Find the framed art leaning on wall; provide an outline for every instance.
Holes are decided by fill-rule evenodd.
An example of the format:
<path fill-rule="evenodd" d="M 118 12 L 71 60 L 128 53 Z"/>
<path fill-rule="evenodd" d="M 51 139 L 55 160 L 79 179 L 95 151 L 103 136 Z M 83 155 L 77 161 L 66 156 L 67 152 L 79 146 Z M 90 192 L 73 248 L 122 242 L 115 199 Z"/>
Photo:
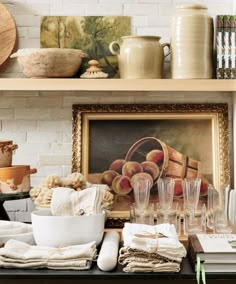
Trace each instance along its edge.
<path fill-rule="evenodd" d="M 154 150 L 162 153 L 162 161 L 158 164 L 159 174 L 155 177 L 154 184 L 151 190 L 150 197 L 151 202 L 158 202 L 156 180 L 160 177 L 172 177 L 178 179 L 199 177 L 214 185 L 219 191 L 230 182 L 230 176 L 228 114 L 228 104 L 175 104 L 109 105 L 73 105 L 73 171 L 78 171 L 84 174 L 87 180 L 93 183 L 102 183 L 103 173 L 110 169 L 114 161 L 136 161 L 141 164 L 146 161 L 148 153 Z M 125 189 L 119 192 L 113 190 L 114 196 L 114 203 L 111 218 L 128 218 L 129 208 L 134 199 L 132 190 L 126 193 Z M 118 174 L 125 175 L 122 171 Z"/>

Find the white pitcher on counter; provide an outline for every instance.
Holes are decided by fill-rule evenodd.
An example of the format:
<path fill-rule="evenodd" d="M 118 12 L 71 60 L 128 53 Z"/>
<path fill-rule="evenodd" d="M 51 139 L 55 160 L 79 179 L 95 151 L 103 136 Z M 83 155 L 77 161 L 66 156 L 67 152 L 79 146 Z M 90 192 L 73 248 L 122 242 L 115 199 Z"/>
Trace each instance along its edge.
<path fill-rule="evenodd" d="M 117 41 L 110 42 L 109 49 L 113 55 L 117 55 L 118 59 L 119 68 L 120 74 L 120 78 L 127 79 L 158 79 L 162 78 L 162 74 L 164 59 L 170 52 L 170 44 L 166 43 L 160 44 L 160 37 L 156 36 L 123 36 L 121 44 Z M 164 56 L 164 47 L 168 47 L 168 52 Z"/>

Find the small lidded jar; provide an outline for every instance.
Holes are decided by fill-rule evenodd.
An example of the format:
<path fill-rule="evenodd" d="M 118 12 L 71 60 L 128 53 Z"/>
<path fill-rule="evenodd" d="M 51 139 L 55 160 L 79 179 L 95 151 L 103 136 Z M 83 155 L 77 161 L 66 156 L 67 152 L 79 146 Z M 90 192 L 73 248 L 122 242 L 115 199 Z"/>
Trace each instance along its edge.
<path fill-rule="evenodd" d="M 174 79 L 207 79 L 212 78 L 213 74 L 213 19 L 208 14 L 208 10 L 205 5 L 195 4 L 178 5 L 175 14 L 172 20 L 171 33 L 171 77 Z"/>

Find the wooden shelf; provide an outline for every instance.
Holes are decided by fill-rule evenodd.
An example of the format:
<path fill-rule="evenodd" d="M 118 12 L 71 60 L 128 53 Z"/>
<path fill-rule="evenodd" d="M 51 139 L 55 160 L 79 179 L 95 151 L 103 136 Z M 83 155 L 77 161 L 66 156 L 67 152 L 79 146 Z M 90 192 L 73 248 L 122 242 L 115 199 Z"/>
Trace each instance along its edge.
<path fill-rule="evenodd" d="M 196 79 L 195 80 L 189 79 L 190 80 L 183 79 L 179 80 L 167 79 L 137 79 L 133 80 L 117 79 L 78 79 L 74 78 L 52 79 L 13 78 L 12 78 L 5 79 L 0 79 L 0 91 L 211 91 L 236 92 L 236 80 Z"/>

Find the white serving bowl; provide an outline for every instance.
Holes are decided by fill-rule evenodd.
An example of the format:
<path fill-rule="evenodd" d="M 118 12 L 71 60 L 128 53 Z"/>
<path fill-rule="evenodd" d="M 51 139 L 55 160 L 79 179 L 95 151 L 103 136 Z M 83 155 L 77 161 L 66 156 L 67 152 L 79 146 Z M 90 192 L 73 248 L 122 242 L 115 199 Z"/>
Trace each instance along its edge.
<path fill-rule="evenodd" d="M 97 246 L 100 244 L 104 233 L 105 219 L 105 212 L 97 214 L 92 215 L 74 216 L 52 216 L 50 209 L 39 210 L 31 212 L 31 217 L 33 229 L 33 232 L 36 244 L 41 246 L 56 247 L 62 247 L 66 246 L 83 244 L 95 241 Z"/>
<path fill-rule="evenodd" d="M 12 239 L 24 242 L 32 245 L 35 244 L 32 228 L 32 225 L 19 222 L 7 221 L 0 221 L 0 241 L 5 243 L 6 242 L 11 239 Z"/>

